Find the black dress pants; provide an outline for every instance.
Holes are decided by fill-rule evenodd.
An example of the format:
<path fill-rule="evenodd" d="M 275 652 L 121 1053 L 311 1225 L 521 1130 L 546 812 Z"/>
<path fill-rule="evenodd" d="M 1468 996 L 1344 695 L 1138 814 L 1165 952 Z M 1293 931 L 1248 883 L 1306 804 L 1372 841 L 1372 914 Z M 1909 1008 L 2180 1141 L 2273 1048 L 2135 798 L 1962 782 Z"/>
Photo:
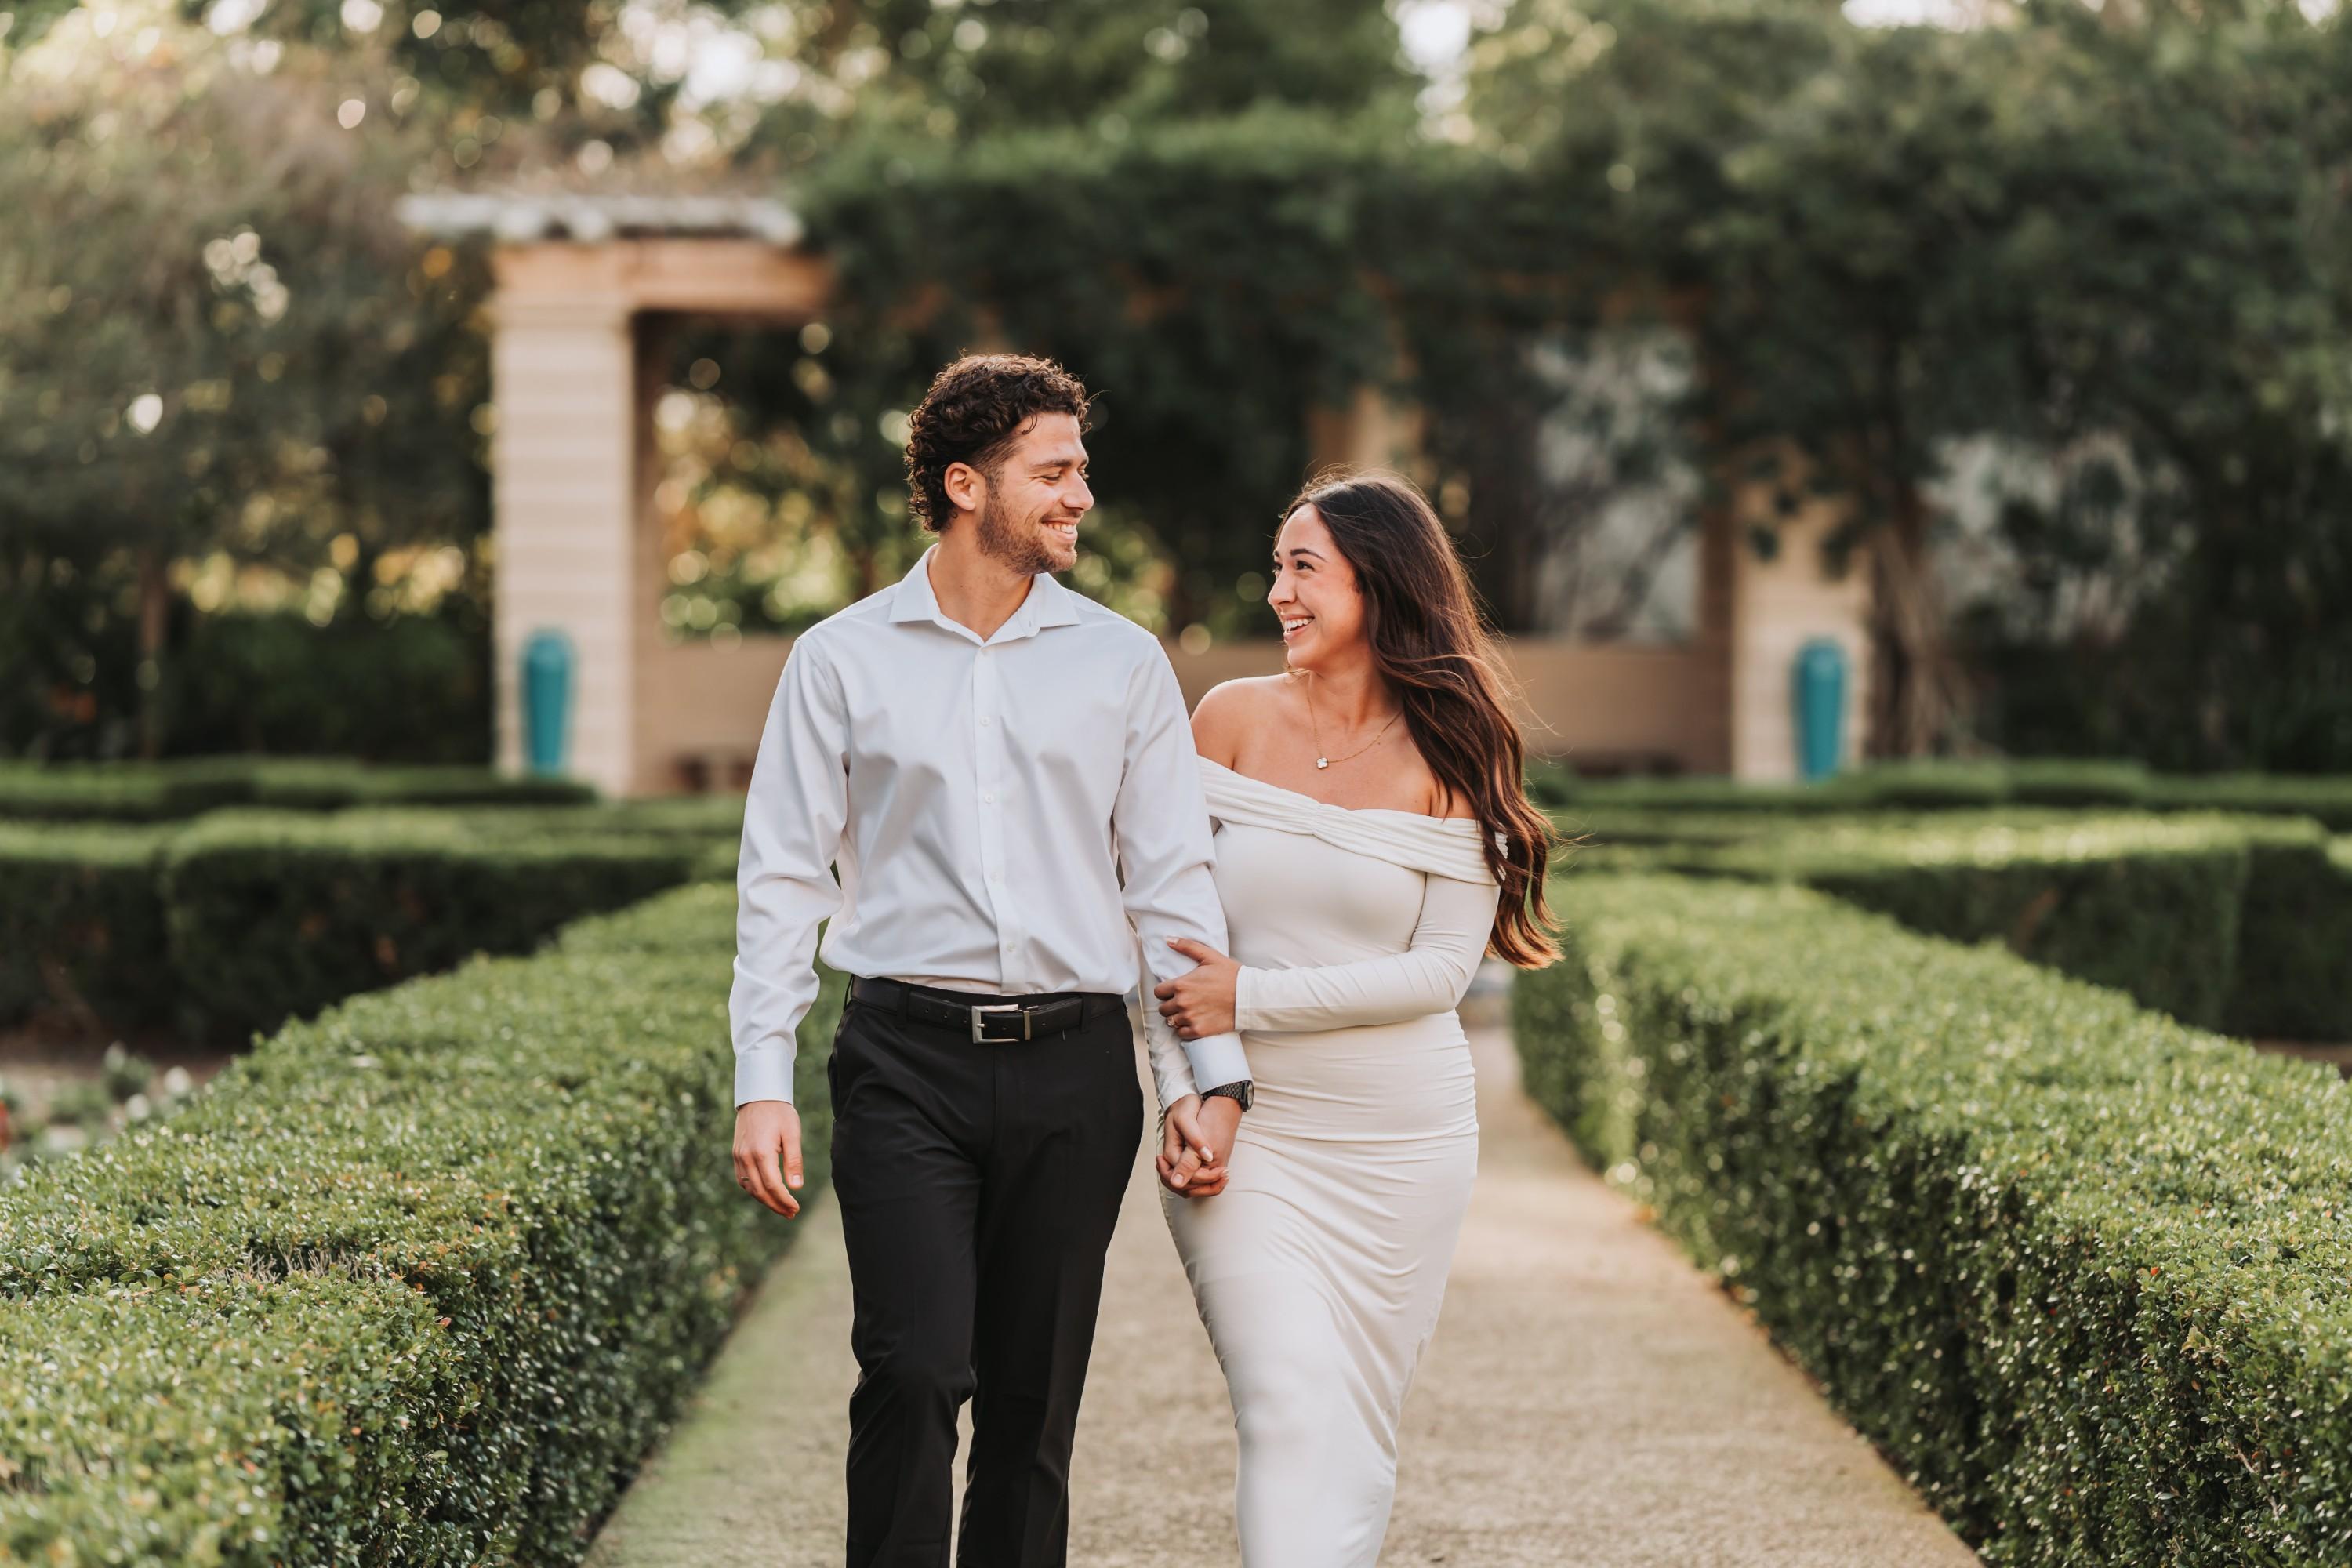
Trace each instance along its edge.
<path fill-rule="evenodd" d="M 949 1546 L 958 1409 L 970 1397 L 975 1405 L 958 1562 L 965 1568 L 1060 1568 L 1066 1559 L 1069 1458 L 1097 1318 L 1105 1256 L 1142 1133 L 1143 1109 L 1128 1015 L 1118 1010 L 1052 1038 L 975 1044 L 966 1031 L 919 1022 L 854 999 L 845 1009 L 827 1067 L 835 1118 L 832 1160 L 854 1292 L 853 1345 L 860 1374 L 850 1402 L 847 1562 L 851 1568 L 945 1568 Z"/>

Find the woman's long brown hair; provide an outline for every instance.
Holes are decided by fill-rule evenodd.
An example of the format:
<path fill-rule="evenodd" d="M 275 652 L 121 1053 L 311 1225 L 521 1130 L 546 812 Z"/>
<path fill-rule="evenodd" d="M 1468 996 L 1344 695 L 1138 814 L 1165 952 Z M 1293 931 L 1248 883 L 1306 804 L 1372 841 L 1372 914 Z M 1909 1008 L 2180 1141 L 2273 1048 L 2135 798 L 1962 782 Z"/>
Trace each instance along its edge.
<path fill-rule="evenodd" d="M 1519 967 L 1541 967 L 1560 957 L 1544 883 L 1556 835 L 1549 819 L 1525 796 L 1523 742 L 1507 708 L 1496 641 L 1482 617 L 1464 564 L 1429 502 L 1412 483 L 1386 475 L 1339 473 L 1312 479 L 1283 511 L 1284 518 L 1312 505 L 1355 572 L 1364 605 L 1364 627 L 1377 669 L 1399 700 L 1412 738 L 1437 778 L 1471 806 L 1483 829 L 1488 868 L 1500 885 L 1490 951 Z"/>

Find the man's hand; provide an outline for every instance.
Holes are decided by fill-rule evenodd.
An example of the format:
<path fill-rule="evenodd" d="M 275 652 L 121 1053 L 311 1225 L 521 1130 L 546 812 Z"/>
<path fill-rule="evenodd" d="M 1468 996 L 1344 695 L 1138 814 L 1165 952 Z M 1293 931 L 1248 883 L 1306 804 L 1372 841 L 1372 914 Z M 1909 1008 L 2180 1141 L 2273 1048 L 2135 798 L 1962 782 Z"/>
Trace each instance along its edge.
<path fill-rule="evenodd" d="M 1162 1184 L 1181 1195 L 1194 1198 L 1214 1196 L 1224 1189 L 1230 1175 L 1230 1161 L 1242 1112 L 1238 1102 L 1223 1095 L 1203 1100 L 1197 1095 L 1186 1095 L 1169 1107 L 1156 1165 Z"/>
<path fill-rule="evenodd" d="M 1159 1011 L 1181 1039 L 1195 1039 L 1230 1032 L 1234 1029 L 1239 963 L 1206 944 L 1182 938 L 1172 938 L 1169 943 L 1180 952 L 1193 959 L 1197 967 L 1176 979 L 1155 986 L 1154 994 L 1160 1004 Z"/>
<path fill-rule="evenodd" d="M 733 1149 L 733 1161 L 738 1183 L 765 1205 L 788 1219 L 796 1215 L 802 1206 L 793 1192 L 803 1184 L 801 1123 L 795 1107 L 786 1100 L 751 1100 L 739 1107 Z"/>

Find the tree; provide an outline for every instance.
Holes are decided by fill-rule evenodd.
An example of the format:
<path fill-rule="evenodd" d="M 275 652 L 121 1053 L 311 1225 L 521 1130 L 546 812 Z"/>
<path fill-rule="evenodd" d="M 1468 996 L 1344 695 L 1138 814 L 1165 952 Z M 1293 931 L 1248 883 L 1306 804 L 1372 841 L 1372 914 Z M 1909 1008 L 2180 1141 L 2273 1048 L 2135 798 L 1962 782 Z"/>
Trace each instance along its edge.
<path fill-rule="evenodd" d="M 24 83 L 0 107 L 0 207 L 17 216 L 0 246 L 0 421 L 8 452 L 0 468 L 0 530 L 19 595 L 37 593 L 59 560 L 87 577 L 126 569 L 136 582 L 142 751 L 154 752 L 173 561 L 214 549 L 296 570 L 341 566 L 364 593 L 376 554 L 416 539 L 468 541 L 484 526 L 487 499 L 475 416 L 484 398 L 484 348 L 468 320 L 483 288 L 478 259 L 424 246 L 394 222 L 383 197 L 433 133 L 413 123 L 356 135 L 341 119 L 372 100 L 347 68 L 298 54 L 268 72 L 240 68 L 219 52 L 194 60 L 165 54 Z"/>
<path fill-rule="evenodd" d="M 2151 706 L 2197 693 L 2200 740 L 2165 742 L 2176 763 L 2352 761 L 2352 731 L 2323 677 L 2344 658 L 2317 605 L 2342 577 L 2347 352 L 2344 26 L 2315 28 L 2292 8 L 2122 25 L 2064 3 L 2028 7 L 2013 23 L 1966 31 L 1863 29 L 1807 4 L 1704 7 L 1651 0 L 1522 0 L 1475 57 L 1469 102 L 1486 144 L 1608 216 L 1596 251 L 1693 338 L 1700 369 L 1691 416 L 1719 464 L 1748 452 L 1773 472 L 1783 443 L 1804 455 L 1814 483 L 1845 496 L 1879 574 L 1881 742 L 1919 752 L 1966 738 L 1961 686 L 1925 555 L 1933 517 L 1922 493 L 1954 439 L 1989 433 L 2054 452 L 2112 435 L 2156 478 L 2131 525 L 2173 537 L 2180 563 L 2147 623 L 2162 633 Z M 2286 684 L 2253 675 L 2264 658 L 2297 672 Z"/>

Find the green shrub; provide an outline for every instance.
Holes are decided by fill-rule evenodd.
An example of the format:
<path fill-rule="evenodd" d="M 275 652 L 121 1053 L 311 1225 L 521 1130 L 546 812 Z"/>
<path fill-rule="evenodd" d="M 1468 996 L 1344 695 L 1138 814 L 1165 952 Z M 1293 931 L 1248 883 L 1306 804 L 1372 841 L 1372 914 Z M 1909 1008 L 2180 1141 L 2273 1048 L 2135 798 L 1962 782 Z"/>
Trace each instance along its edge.
<path fill-rule="evenodd" d="M 186 642 L 165 663 L 161 704 L 168 727 L 163 749 L 172 755 L 231 750 L 252 753 L 350 755 L 420 763 L 474 763 L 483 761 L 494 729 L 491 642 L 483 606 L 466 595 L 454 595 L 435 613 L 383 618 L 349 613 L 320 627 L 298 610 L 202 615 L 192 617 Z"/>
<path fill-rule="evenodd" d="M 593 787 L 574 779 L 507 774 L 470 765 L 376 767 L 348 759 L 226 756 L 180 760 L 154 764 L 133 763 L 58 764 L 0 763 L 0 818 L 150 822 L 188 818 L 226 805 L 259 805 L 289 810 L 331 811 L 357 806 L 425 805 L 521 807 L 583 805 L 597 798 Z"/>
<path fill-rule="evenodd" d="M 0 1303 L 0 1455 L 13 1468 L 0 1497 L 0 1561 L 161 1565 L 450 1560 L 465 1527 L 432 1515 L 443 1499 L 467 1489 L 449 1451 L 430 1447 L 475 1416 L 481 1401 L 429 1297 L 397 1284 L 307 1275 L 195 1280 L 169 1290 L 121 1289 Z"/>
<path fill-rule="evenodd" d="M 2333 858 L 2326 831 L 2309 820 L 2250 821 L 2243 818 L 2251 859 L 2234 984 L 2222 1022 L 2231 1033 L 2255 1038 L 2331 1042 L 2352 1041 L 2352 869 Z"/>
<path fill-rule="evenodd" d="M 729 795 L 661 797 L 584 805 L 454 806 L 447 808 L 452 818 L 478 830 L 503 835 L 526 833 L 562 838 L 634 838 L 701 847 L 720 842 L 731 847 L 740 842 L 744 809 L 743 796 Z"/>
<path fill-rule="evenodd" d="M 1748 784 L 1714 774 L 1670 777 L 1578 781 L 1566 803 L 1580 810 L 1678 811 L 1791 813 L 1851 810 L 1859 803 L 1849 778 L 1843 776 L 1813 784 L 1778 785 Z"/>
<path fill-rule="evenodd" d="M 1876 821 L 1820 812 L 1788 813 L 1748 810 L 1633 806 L 1582 799 L 1550 815 L 1563 833 L 1589 836 L 1589 841 L 1599 847 L 1641 845 L 1721 845 L 1782 837 L 1810 830 L 1827 821 Z"/>
<path fill-rule="evenodd" d="M 0 763 L 0 820 L 152 823 L 177 819 L 251 799 L 250 782 L 214 773 L 184 774 L 173 768 L 133 763 L 40 765 Z"/>
<path fill-rule="evenodd" d="M 2116 816 L 2055 818 L 2005 814 L 1909 823 L 1864 821 L 1803 826 L 1775 837 L 1688 852 L 1673 860 L 1678 869 L 1798 881 L 1895 918 L 1915 930 L 1963 942 L 2000 940 L 2021 955 L 2079 977 L 2125 989 L 2146 1004 L 2200 1025 L 2221 1023 L 2234 992 L 2249 869 L 2248 826 L 2230 819 Z"/>
<path fill-rule="evenodd" d="M 690 851 L 659 843 L 487 835 L 458 819 L 421 812 L 310 816 L 229 811 L 215 814 L 170 839 L 164 857 L 163 885 L 174 983 L 192 1026 L 217 1035 L 268 1027 L 354 993 L 446 967 L 475 952 L 510 952 L 528 949 L 567 921 L 625 904 L 686 879 L 694 868 Z"/>
<path fill-rule="evenodd" d="M 1778 819 L 1757 814 L 1602 814 L 1598 841 L 1648 846 L 1650 854 L 1612 857 L 1606 864 L 1797 880 L 1895 917 L 1917 930 L 1962 941 L 2001 940 L 2023 955 L 2085 979 L 2114 985 L 2189 1021 L 2256 1037 L 2330 1041 L 2352 1038 L 2352 877 L 2330 858 L 2326 834 L 2314 823 L 2252 816 L 2121 816 L 2012 806 L 1999 812 Z"/>
<path fill-rule="evenodd" d="M 1523 770 L 1524 785 L 1530 799 L 1541 809 L 1555 809 L 1568 805 L 1583 786 L 1568 762 L 1556 758 L 1528 757 Z"/>
<path fill-rule="evenodd" d="M 2009 798 L 2024 805 L 2061 806 L 2132 806 L 2146 804 L 2153 782 L 2144 765 L 2132 762 L 2103 762 L 2065 759 L 2013 759 L 2003 764 Z"/>
<path fill-rule="evenodd" d="M 1735 1291 L 1935 1506 L 1994 1564 L 2324 1563 L 2352 1560 L 2352 1091 L 2331 1068 L 2257 1053 L 1998 951 L 1938 942 L 1803 889 L 1677 879 L 1575 877 L 1562 888 L 1574 951 L 1567 963 L 1519 979 L 1513 1012 L 1528 1083 L 1612 1182 L 1654 1207 L 1663 1226 Z"/>
<path fill-rule="evenodd" d="M 173 1018 L 199 1032 L 241 1033 L 364 989 L 450 964 L 473 951 L 519 952 L 565 921 L 691 878 L 732 880 L 742 806 L 722 801 L 356 812 L 335 816 L 224 811 L 187 826 L 0 824 L 0 1023 L 47 1006 L 121 1025 Z"/>
<path fill-rule="evenodd" d="M 2147 801 L 2158 809 L 2258 813 L 2311 817 L 2336 832 L 2352 831 L 2352 777 L 2240 773 L 2229 774 L 2163 776 L 2152 780 Z"/>
<path fill-rule="evenodd" d="M 1885 808 L 1930 810 L 1990 806 L 2011 799 L 2010 777 L 2004 765 L 1996 762 L 1922 761 L 1879 763 L 1843 776 L 1841 786 L 1857 799 Z"/>
<path fill-rule="evenodd" d="M 583 805 L 596 799 L 594 788 L 579 780 L 562 777 L 503 774 L 486 768 L 460 765 L 379 767 L 331 760 L 263 759 L 253 763 L 254 802 L 289 809 L 332 810 L 354 806 L 541 806 Z"/>
<path fill-rule="evenodd" d="M 732 881 L 737 874 L 744 802 L 739 795 L 697 795 L 634 800 L 590 805 L 539 808 L 506 806 L 481 810 L 457 807 L 456 816 L 477 830 L 507 837 L 534 834 L 552 842 L 632 843 L 672 848 L 690 856 L 694 879 Z"/>
<path fill-rule="evenodd" d="M 1779 813 L 1878 810 L 1910 811 L 1979 808 L 2005 804 L 2062 807 L 2137 807 L 2169 811 L 2255 813 L 2313 817 L 2338 832 L 2352 830 L 2352 777 L 2263 774 L 2163 775 L 2148 773 L 2139 763 L 2052 758 L 1977 762 L 1927 761 L 1872 764 L 1811 784 L 1755 785 L 1716 775 L 1581 782 L 1542 801 L 1548 809 L 1607 806 L 1646 811 L 1765 812 Z"/>
<path fill-rule="evenodd" d="M 135 826 L 42 826 L 0 823 L 0 1023 L 48 1008 L 133 1023 L 168 1016 L 172 995 L 158 869 L 163 830 Z"/>
<path fill-rule="evenodd" d="M 0 1460 L 41 1472 L 42 1485 L 0 1490 L 0 1546 L 28 1560 L 251 1563 L 572 1562 L 726 1331 L 744 1289 L 794 1231 L 749 1200 L 732 1181 L 733 1062 L 726 1029 L 733 924 L 727 889 L 699 886 L 572 929 L 539 956 L 489 960 L 361 998 L 284 1030 L 224 1071 L 180 1114 L 87 1157 L 39 1166 L 0 1203 Z M 831 1125 L 822 1062 L 838 1016 L 842 984 L 830 975 L 799 1039 L 810 1199 L 825 1180 Z M 60 1355 L 73 1364 L 63 1405 L 49 1402 Z"/>

